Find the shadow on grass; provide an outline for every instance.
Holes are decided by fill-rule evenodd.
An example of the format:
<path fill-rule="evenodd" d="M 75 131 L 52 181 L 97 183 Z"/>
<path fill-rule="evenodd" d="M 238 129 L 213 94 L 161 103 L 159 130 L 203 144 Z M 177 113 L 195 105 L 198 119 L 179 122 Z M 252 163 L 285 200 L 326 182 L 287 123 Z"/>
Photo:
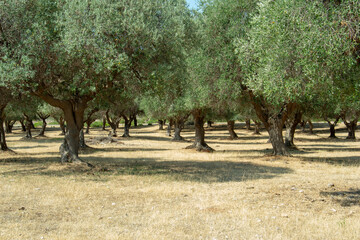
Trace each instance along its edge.
<path fill-rule="evenodd" d="M 325 163 L 333 165 L 348 166 L 360 166 L 360 157 L 356 157 L 352 156 L 350 157 L 324 157 L 320 158 L 310 157 L 302 157 L 300 158 L 304 161 L 311 162 L 316 162 Z"/>
<path fill-rule="evenodd" d="M 93 169 L 78 168 L 74 165 L 68 164 L 59 164 L 59 158 L 28 158 L 16 157 L 5 160 L 6 165 L 15 164 L 25 165 L 26 169 L 22 168 L 18 170 L 14 170 L 1 173 L 0 175 L 7 176 L 46 175 L 54 177 L 77 176 L 90 175 L 82 180 L 97 181 L 107 181 L 110 176 L 127 176 L 131 175 L 138 176 L 155 176 L 164 178 L 164 180 L 177 181 L 206 182 L 204 183 L 221 182 L 239 182 L 260 179 L 270 179 L 282 174 L 286 174 L 294 172 L 290 168 L 276 167 L 255 164 L 248 162 L 214 161 L 215 162 L 187 161 L 158 161 L 152 158 L 90 158 L 92 157 L 82 159 L 97 166 Z M 4 163 L 0 162 L 0 166 Z"/>
<path fill-rule="evenodd" d="M 346 207 L 356 205 L 360 205 L 360 191 L 359 189 L 357 190 L 350 189 L 350 191 L 340 191 L 324 192 L 320 192 L 321 195 L 325 196 L 330 197 L 336 202 L 340 204 L 341 206 Z"/>

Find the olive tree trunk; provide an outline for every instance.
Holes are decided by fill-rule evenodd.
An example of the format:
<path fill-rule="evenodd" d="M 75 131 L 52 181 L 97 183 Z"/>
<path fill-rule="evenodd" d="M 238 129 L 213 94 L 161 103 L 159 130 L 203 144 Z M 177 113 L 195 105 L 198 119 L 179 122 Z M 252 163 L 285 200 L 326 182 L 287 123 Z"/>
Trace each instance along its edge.
<path fill-rule="evenodd" d="M 301 111 L 296 111 L 294 115 L 288 118 L 285 122 L 286 127 L 285 144 L 288 147 L 295 147 L 294 141 L 294 137 L 297 125 L 301 122 L 302 116 L 302 115 Z"/>
<path fill-rule="evenodd" d="M 353 120 L 347 121 L 345 114 L 343 114 L 341 118 L 342 118 L 343 121 L 346 126 L 348 131 L 348 135 L 346 139 L 356 139 L 355 132 L 357 128 L 358 117 Z"/>
<path fill-rule="evenodd" d="M 111 131 L 109 132 L 109 136 L 113 137 L 117 137 L 117 129 L 120 121 L 120 117 L 115 117 L 111 118 L 109 114 L 109 111 L 111 110 L 107 110 L 106 115 L 105 113 L 106 119 L 111 128 Z"/>
<path fill-rule="evenodd" d="M 164 121 L 162 120 L 158 120 L 159 130 L 163 130 L 164 128 L 163 129 L 164 123 Z"/>
<path fill-rule="evenodd" d="M 171 136 L 171 130 L 172 126 L 174 123 L 173 124 L 174 120 L 172 119 L 170 119 L 167 127 L 167 136 Z"/>
<path fill-rule="evenodd" d="M 5 120 L 5 129 L 6 133 L 12 133 L 12 130 L 14 125 L 16 121 L 17 120 Z"/>
<path fill-rule="evenodd" d="M 126 138 L 130 137 L 130 134 L 129 133 L 131 125 L 133 120 L 133 116 L 130 116 L 129 118 L 125 115 L 123 113 L 122 117 L 123 117 L 125 121 L 124 126 L 124 132 L 122 136 L 122 137 L 126 137 Z"/>
<path fill-rule="evenodd" d="M 235 122 L 234 120 L 228 120 L 227 123 L 227 128 L 229 132 L 230 136 L 229 139 L 234 140 L 234 139 L 238 139 L 238 137 L 234 130 Z"/>
<path fill-rule="evenodd" d="M 25 132 L 26 132 L 26 127 L 24 121 L 25 120 L 20 120 L 19 123 L 20 121 L 22 131 Z"/>
<path fill-rule="evenodd" d="M 26 134 L 25 138 L 30 139 L 32 139 L 32 135 L 31 131 L 32 127 L 33 123 L 32 125 L 32 121 L 29 117 L 29 116 L 24 113 L 23 114 L 25 118 L 25 122 Z"/>
<path fill-rule="evenodd" d="M 205 139 L 204 120 L 205 117 L 203 111 L 201 110 L 194 110 L 192 113 L 194 119 L 195 131 L 195 142 L 191 145 L 185 148 L 188 149 L 196 149 L 197 151 L 212 152 L 215 150 L 213 149 L 206 144 Z"/>
<path fill-rule="evenodd" d="M 253 120 L 254 124 L 254 133 L 252 134 L 256 135 L 260 135 L 260 133 L 261 121 Z"/>
<path fill-rule="evenodd" d="M 8 150 L 8 148 L 6 142 L 4 126 L 4 119 L 5 117 L 4 110 L 6 106 L 7 105 L 3 105 L 1 106 L 0 107 L 0 150 L 4 151 Z"/>
<path fill-rule="evenodd" d="M 330 134 L 329 138 L 336 138 L 336 134 L 334 133 L 336 133 L 335 128 L 340 118 L 340 116 L 336 117 L 336 118 L 334 122 L 332 122 L 326 118 L 324 119 L 328 122 L 330 130 Z"/>
<path fill-rule="evenodd" d="M 245 126 L 247 130 L 251 130 L 251 124 L 250 119 L 246 119 L 245 122 Z"/>
<path fill-rule="evenodd" d="M 249 90 L 248 92 L 252 104 L 258 117 L 263 123 L 265 127 L 269 134 L 269 140 L 272 145 L 273 149 L 273 155 L 289 156 L 290 154 L 284 142 L 283 136 L 282 132 L 284 124 L 288 117 L 296 110 L 297 106 L 295 103 L 288 103 L 283 105 L 277 112 L 273 110 L 271 105 L 266 104 L 265 100 L 261 98 L 256 98 L 252 91 Z"/>

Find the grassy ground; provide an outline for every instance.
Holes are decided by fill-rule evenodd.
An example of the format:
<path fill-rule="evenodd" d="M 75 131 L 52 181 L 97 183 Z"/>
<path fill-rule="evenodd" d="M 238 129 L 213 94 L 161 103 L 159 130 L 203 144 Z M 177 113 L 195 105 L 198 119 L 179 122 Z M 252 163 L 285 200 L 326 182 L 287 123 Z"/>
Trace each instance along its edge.
<path fill-rule="evenodd" d="M 297 132 L 295 141 L 299 149 L 292 152 L 293 157 L 271 157 L 271 146 L 267 141 L 267 133 L 257 136 L 242 128 L 242 124 L 235 129 L 240 138 L 233 141 L 227 140 L 227 131 L 217 124 L 206 132 L 207 143 L 217 151 L 213 153 L 201 153 L 184 149 L 190 142 L 170 142 L 164 131 L 157 130 L 157 126 L 131 128 L 132 139 L 118 138 L 119 142 L 107 144 L 88 144 L 93 148 L 82 153 L 81 158 L 97 166 L 92 170 L 82 167 L 59 164 L 58 149 L 62 139 L 57 128 L 51 125 L 46 138 L 39 138 L 28 141 L 20 139 L 25 135 L 17 129 L 8 136 L 8 145 L 15 153 L 0 153 L 0 239 L 212 239 L 360 239 L 360 171 L 359 142 L 346 140 L 346 131 L 337 132 L 339 139 L 328 139 L 327 125 L 317 124 L 316 135 Z M 108 134 L 104 131 L 92 129 L 91 134 L 86 136 L 87 140 Z M 191 142 L 194 133 L 191 129 L 185 129 L 183 136 Z"/>

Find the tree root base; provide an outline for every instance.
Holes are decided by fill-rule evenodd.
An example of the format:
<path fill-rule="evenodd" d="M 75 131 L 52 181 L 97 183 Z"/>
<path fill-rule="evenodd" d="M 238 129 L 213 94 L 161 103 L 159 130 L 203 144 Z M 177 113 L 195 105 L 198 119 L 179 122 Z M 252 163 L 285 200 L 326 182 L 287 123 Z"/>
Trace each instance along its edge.
<path fill-rule="evenodd" d="M 196 149 L 196 151 L 201 152 L 208 152 L 210 153 L 215 151 L 214 149 L 210 147 L 206 144 L 205 145 L 195 144 L 195 143 L 185 148 L 186 149 Z"/>

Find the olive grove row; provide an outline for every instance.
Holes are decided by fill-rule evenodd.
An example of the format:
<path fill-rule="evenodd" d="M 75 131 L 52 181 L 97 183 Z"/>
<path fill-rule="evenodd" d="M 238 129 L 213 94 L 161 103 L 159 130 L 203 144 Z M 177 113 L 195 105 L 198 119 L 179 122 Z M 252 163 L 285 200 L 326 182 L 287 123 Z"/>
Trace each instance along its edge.
<path fill-rule="evenodd" d="M 29 130 L 31 121 L 36 116 L 45 120 L 50 114 L 63 126 L 66 121 L 66 130 L 61 152 L 63 161 L 75 162 L 80 161 L 79 154 L 80 140 L 85 121 L 89 126 L 94 119 L 93 114 L 100 111 L 112 128 L 114 136 L 121 116 L 125 120 L 125 136 L 129 134 L 128 129 L 139 112 L 158 119 L 168 119 L 175 127 L 176 139 L 181 140 L 180 131 L 189 115 L 193 118 L 195 126 L 195 141 L 192 147 L 198 150 L 213 151 L 205 142 L 204 119 L 226 119 L 232 138 L 237 137 L 233 130 L 235 118 L 254 119 L 258 126 L 261 122 L 268 132 L 274 155 L 289 155 L 288 148 L 292 146 L 296 126 L 301 122 L 314 118 L 327 120 L 332 128 L 341 117 L 349 129 L 349 137 L 355 137 L 355 131 L 360 112 L 360 1 L 354 0 L 202 0 L 198 10 L 190 10 L 184 0 L 128 0 L 124 1 L 106 0 L 26 0 L 8 0 L 0 2 L 0 133 L 2 150 L 6 150 L 4 122 L 8 129 L 17 120 L 25 119 Z M 282 130 L 285 124 L 287 129 L 284 142 Z"/>

